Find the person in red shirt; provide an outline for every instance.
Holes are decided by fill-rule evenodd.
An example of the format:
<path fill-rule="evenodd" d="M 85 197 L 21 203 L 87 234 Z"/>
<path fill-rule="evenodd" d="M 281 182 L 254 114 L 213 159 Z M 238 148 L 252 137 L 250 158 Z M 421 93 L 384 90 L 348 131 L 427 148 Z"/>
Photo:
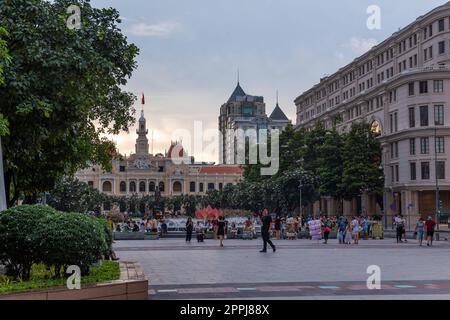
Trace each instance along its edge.
<path fill-rule="evenodd" d="M 427 236 L 427 246 L 432 246 L 433 244 L 434 235 L 436 223 L 433 220 L 431 216 L 429 216 L 425 224 L 426 228 Z"/>

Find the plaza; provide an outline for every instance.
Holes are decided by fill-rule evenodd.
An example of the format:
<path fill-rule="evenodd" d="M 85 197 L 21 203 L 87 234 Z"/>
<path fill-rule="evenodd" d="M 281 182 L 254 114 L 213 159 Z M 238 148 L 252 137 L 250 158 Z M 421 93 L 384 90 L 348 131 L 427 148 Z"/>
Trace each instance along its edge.
<path fill-rule="evenodd" d="M 186 244 L 183 239 L 164 239 L 155 241 L 116 241 L 114 246 L 116 253 L 122 260 L 139 262 L 149 280 L 149 300 L 182 299 L 387 299 L 450 299 L 450 269 L 443 267 L 450 265 L 449 247 L 448 242 L 436 242 L 434 247 L 419 247 L 414 240 L 401 244 L 395 244 L 393 239 L 361 241 L 360 245 L 339 245 L 336 240 L 331 240 L 327 246 L 320 242 L 307 240 L 287 241 L 276 241 L 277 252 L 264 254 L 259 252 L 263 241 L 226 240 L 224 248 L 219 248 L 218 242 L 211 240 L 201 244 L 194 243 Z M 381 270 L 381 290 L 368 290 L 366 283 L 369 276 L 366 269 L 372 265 L 378 265 Z"/>

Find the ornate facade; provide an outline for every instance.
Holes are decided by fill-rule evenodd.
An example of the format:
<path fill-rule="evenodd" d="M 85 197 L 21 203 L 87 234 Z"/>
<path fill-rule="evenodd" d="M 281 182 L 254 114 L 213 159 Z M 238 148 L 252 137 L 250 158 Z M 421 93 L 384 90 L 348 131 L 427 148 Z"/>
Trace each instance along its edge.
<path fill-rule="evenodd" d="M 236 184 L 241 180 L 243 171 L 240 166 L 222 165 L 218 166 L 211 164 L 195 163 L 193 157 L 189 157 L 181 144 L 177 142 L 172 142 L 166 155 L 160 154 L 153 155 L 149 153 L 149 146 L 147 135 L 146 120 L 142 111 L 138 124 L 135 153 L 120 160 L 112 160 L 112 171 L 106 171 L 100 166 L 92 166 L 77 172 L 76 177 L 80 180 L 105 193 L 113 195 L 130 195 L 134 194 L 145 195 L 153 195 L 159 191 L 162 196 L 173 196 L 185 194 L 204 194 L 210 190 L 220 190 L 228 184 Z"/>

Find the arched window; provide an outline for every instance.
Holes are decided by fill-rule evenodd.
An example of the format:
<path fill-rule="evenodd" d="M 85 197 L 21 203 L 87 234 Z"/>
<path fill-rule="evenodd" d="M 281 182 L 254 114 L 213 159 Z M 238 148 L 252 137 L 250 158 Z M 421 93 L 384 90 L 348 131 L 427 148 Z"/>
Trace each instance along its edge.
<path fill-rule="evenodd" d="M 164 192 L 164 186 L 165 188 L 164 184 L 165 183 L 161 181 L 158 186 L 159 186 L 159 190 L 160 192 Z"/>
<path fill-rule="evenodd" d="M 182 184 L 178 181 L 177 181 L 173 183 L 173 192 L 177 193 L 181 193 L 182 191 Z"/>
<path fill-rule="evenodd" d="M 190 191 L 191 193 L 195 193 L 196 191 L 196 183 L 194 182 L 190 182 Z"/>
<path fill-rule="evenodd" d="M 153 182 L 152 180 L 149 184 L 149 192 L 155 192 L 155 188 L 156 188 L 154 180 Z"/>
<path fill-rule="evenodd" d="M 146 183 L 143 181 L 142 180 L 139 184 L 139 192 L 140 192 L 144 193 L 146 190 Z"/>
<path fill-rule="evenodd" d="M 219 183 L 219 190 L 222 191 L 223 189 L 223 184 L 221 183 Z"/>
<path fill-rule="evenodd" d="M 133 193 L 136 192 L 136 182 L 132 181 L 130 183 L 129 191 Z"/>
<path fill-rule="evenodd" d="M 122 181 L 121 183 L 120 181 L 120 192 L 125 193 L 126 191 L 126 183 Z"/>
<path fill-rule="evenodd" d="M 204 192 L 204 185 L 205 184 L 201 183 L 199 185 L 199 192 Z"/>
<path fill-rule="evenodd" d="M 215 184 L 213 183 L 208 183 L 208 191 L 211 191 L 215 189 Z"/>
<path fill-rule="evenodd" d="M 112 185 L 110 181 L 106 181 L 103 183 L 102 190 L 104 192 L 112 192 Z"/>

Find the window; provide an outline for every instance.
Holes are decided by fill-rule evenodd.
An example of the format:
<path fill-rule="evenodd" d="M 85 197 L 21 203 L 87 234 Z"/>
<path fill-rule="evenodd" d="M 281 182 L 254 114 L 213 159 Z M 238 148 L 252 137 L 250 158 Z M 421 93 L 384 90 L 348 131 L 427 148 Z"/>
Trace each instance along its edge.
<path fill-rule="evenodd" d="M 199 185 L 199 192 L 204 192 L 204 185 L 205 184 L 201 183 Z"/>
<path fill-rule="evenodd" d="M 88 186 L 92 188 L 94 187 L 94 182 L 92 181 L 88 181 Z"/>
<path fill-rule="evenodd" d="M 434 93 L 442 93 L 443 91 L 443 80 L 435 80 L 433 81 Z"/>
<path fill-rule="evenodd" d="M 421 154 L 429 154 L 429 138 L 427 137 L 423 138 L 420 139 L 421 150 Z"/>
<path fill-rule="evenodd" d="M 437 161 L 436 164 L 436 175 L 437 179 L 445 179 L 445 162 L 443 161 Z"/>
<path fill-rule="evenodd" d="M 195 193 L 196 191 L 196 183 L 194 182 L 190 182 L 190 191 L 191 193 Z"/>
<path fill-rule="evenodd" d="M 438 31 L 440 32 L 444 31 L 445 27 L 445 21 L 446 20 L 442 19 L 438 21 Z"/>
<path fill-rule="evenodd" d="M 436 142 L 435 140 L 436 146 L 435 145 L 436 150 L 436 153 L 442 154 L 445 153 L 445 138 L 441 136 L 442 137 L 436 137 Z"/>
<path fill-rule="evenodd" d="M 415 87 L 414 82 L 410 82 L 408 86 L 409 86 L 409 96 L 411 96 L 415 95 Z"/>
<path fill-rule="evenodd" d="M 125 193 L 126 191 L 126 183 L 122 181 L 121 183 L 120 181 L 120 191 L 121 193 Z"/>
<path fill-rule="evenodd" d="M 112 192 L 112 183 L 110 181 L 106 181 L 103 183 L 102 190 L 104 192 Z"/>
<path fill-rule="evenodd" d="M 428 126 L 429 125 L 428 114 L 428 106 L 421 106 L 420 109 L 420 122 L 422 127 Z"/>
<path fill-rule="evenodd" d="M 415 109 L 416 108 L 413 107 L 409 108 L 409 126 L 410 128 L 414 128 L 415 126 Z"/>
<path fill-rule="evenodd" d="M 146 190 L 146 183 L 143 181 L 142 180 L 139 184 L 139 192 L 140 192 L 144 193 Z"/>
<path fill-rule="evenodd" d="M 155 182 L 153 181 L 152 180 L 149 184 L 149 192 L 155 192 L 156 186 Z"/>
<path fill-rule="evenodd" d="M 419 86 L 419 93 L 422 94 L 428 93 L 428 81 L 420 81 Z"/>
<path fill-rule="evenodd" d="M 165 186 L 164 182 L 161 181 L 158 186 L 158 188 L 160 192 L 164 192 L 165 190 Z"/>
<path fill-rule="evenodd" d="M 125 172 L 126 170 L 125 171 L 125 166 L 120 166 L 119 169 L 120 172 Z"/>
<path fill-rule="evenodd" d="M 214 183 L 208 183 L 208 191 L 210 191 L 215 190 L 215 186 Z"/>
<path fill-rule="evenodd" d="M 410 155 L 415 155 L 416 153 L 415 138 L 411 138 L 410 141 Z"/>
<path fill-rule="evenodd" d="M 133 193 L 136 192 L 136 184 L 133 180 L 131 183 L 130 181 L 129 190 L 129 191 Z"/>
<path fill-rule="evenodd" d="M 435 121 L 435 125 L 439 125 L 440 126 L 444 125 L 444 106 L 442 105 L 438 105 L 434 106 L 434 113 Z"/>
<path fill-rule="evenodd" d="M 396 165 L 395 168 L 395 176 L 396 182 L 399 182 L 399 165 Z"/>
<path fill-rule="evenodd" d="M 438 43 L 438 48 L 439 54 L 444 54 L 445 52 L 445 41 L 442 41 Z"/>
<path fill-rule="evenodd" d="M 430 166 L 429 162 L 422 162 L 421 165 L 421 176 L 422 180 L 429 180 L 430 178 Z"/>
<path fill-rule="evenodd" d="M 410 176 L 412 181 L 415 181 L 417 179 L 416 164 L 417 163 L 410 163 Z"/>

